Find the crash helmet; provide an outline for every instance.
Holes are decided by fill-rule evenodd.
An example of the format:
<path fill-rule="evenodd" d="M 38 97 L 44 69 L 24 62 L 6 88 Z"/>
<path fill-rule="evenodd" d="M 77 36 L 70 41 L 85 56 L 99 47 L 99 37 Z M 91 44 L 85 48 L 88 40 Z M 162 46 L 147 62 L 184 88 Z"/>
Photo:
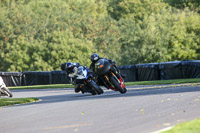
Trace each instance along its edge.
<path fill-rule="evenodd" d="M 72 62 L 68 62 L 66 65 L 66 68 L 67 72 L 73 72 L 74 66 Z"/>
<path fill-rule="evenodd" d="M 99 58 L 99 55 L 95 53 L 91 55 L 91 61 L 95 63 Z"/>

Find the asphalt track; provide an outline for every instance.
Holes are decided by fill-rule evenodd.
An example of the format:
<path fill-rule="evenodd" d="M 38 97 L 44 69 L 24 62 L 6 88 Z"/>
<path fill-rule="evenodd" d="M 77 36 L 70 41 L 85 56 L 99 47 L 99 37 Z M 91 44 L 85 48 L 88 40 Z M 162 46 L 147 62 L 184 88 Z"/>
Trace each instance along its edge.
<path fill-rule="evenodd" d="M 155 86 L 129 86 L 126 94 L 121 94 L 118 92 L 111 91 L 104 88 L 104 94 L 96 96 L 93 96 L 89 94 L 74 93 L 73 89 L 45 89 L 37 90 L 39 89 L 25 90 L 13 90 L 14 97 L 37 97 L 42 100 L 35 103 L 5 107 L 0 107 L 0 132 L 3 133 L 77 133 L 148 133 L 155 132 L 164 128 L 170 127 L 182 122 L 192 120 L 196 118 L 200 118 L 200 84 L 189 84 L 189 85 Z"/>

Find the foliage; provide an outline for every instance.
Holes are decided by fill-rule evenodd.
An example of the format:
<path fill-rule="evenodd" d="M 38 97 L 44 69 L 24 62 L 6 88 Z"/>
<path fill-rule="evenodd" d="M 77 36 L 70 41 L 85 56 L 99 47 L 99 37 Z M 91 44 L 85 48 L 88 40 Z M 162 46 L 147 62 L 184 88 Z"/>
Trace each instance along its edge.
<path fill-rule="evenodd" d="M 175 60 L 175 59 L 179 60 L 183 60 L 194 59 L 199 56 L 199 52 L 198 52 L 200 47 L 199 46 L 200 42 L 199 37 L 199 28 L 196 28 L 200 26 L 200 20 L 199 15 L 195 14 L 196 13 L 189 12 L 186 10 L 183 12 L 177 12 L 173 17 L 173 24 L 171 27 L 171 33 L 169 43 L 169 48 L 168 53 L 169 51 L 169 57 L 168 55 L 169 60 Z"/>
<path fill-rule="evenodd" d="M 128 60 L 122 60 L 122 64 L 133 64 L 140 63 L 159 62 L 163 62 L 175 60 L 186 60 L 199 59 L 199 30 L 200 18 L 198 14 L 188 11 L 187 9 L 183 11 L 175 10 L 169 7 L 167 8 L 160 9 L 159 13 L 155 14 L 155 12 L 148 16 L 144 16 L 142 21 L 137 21 L 131 18 L 121 18 L 119 21 L 121 32 L 121 41 L 123 44 L 123 51 L 125 51 L 122 58 L 126 59 Z"/>
<path fill-rule="evenodd" d="M 108 9 L 109 12 L 113 18 L 119 20 L 121 18 L 131 18 L 136 20 L 134 21 L 143 20 L 144 17 L 148 16 L 153 13 L 157 14 L 158 13 L 159 13 L 161 9 L 166 8 L 167 4 L 160 2 L 160 0 L 111 0 L 109 4 Z"/>
<path fill-rule="evenodd" d="M 200 1 L 198 0 L 162 0 L 167 3 L 168 3 L 172 6 L 180 9 L 188 8 L 193 11 L 200 13 Z"/>
<path fill-rule="evenodd" d="M 43 0 L 0 0 L 0 7 L 1 12 L 0 17 L 0 58 L 1 62 L 0 69 L 2 71 L 43 71 L 60 70 L 60 65 L 65 62 L 78 62 L 85 66 L 90 66 L 90 54 L 97 53 L 103 57 L 115 60 L 120 65 L 155 62 L 162 62 L 174 60 L 181 60 L 200 59 L 200 16 L 198 13 L 198 1 L 192 0 L 172 1 L 168 0 L 114 0 L 53 0 L 49 1 Z M 185 8 L 180 8 L 181 3 Z"/>

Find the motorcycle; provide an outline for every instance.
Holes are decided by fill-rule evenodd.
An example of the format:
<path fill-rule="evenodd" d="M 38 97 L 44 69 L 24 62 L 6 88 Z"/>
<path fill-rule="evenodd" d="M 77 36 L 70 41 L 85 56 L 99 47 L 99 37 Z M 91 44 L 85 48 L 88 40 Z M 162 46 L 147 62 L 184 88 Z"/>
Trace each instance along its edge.
<path fill-rule="evenodd" d="M 117 68 L 113 65 L 106 59 L 99 59 L 95 64 L 95 73 L 97 74 L 98 78 L 103 84 L 105 87 L 111 89 L 115 91 L 119 91 L 121 94 L 126 93 L 127 90 L 125 86 L 124 80 L 120 74 L 117 70 Z"/>
<path fill-rule="evenodd" d="M 92 75 L 90 73 L 88 68 L 84 66 L 80 66 L 80 68 L 79 66 L 76 74 L 75 82 L 76 86 L 77 84 L 81 90 L 82 94 L 83 93 L 87 92 L 92 94 L 93 95 L 99 94 L 97 95 L 99 95 L 103 93 L 104 92 L 102 88 L 98 86 L 94 80 L 92 79 Z"/>
<path fill-rule="evenodd" d="M 5 96 L 12 97 L 13 96 L 11 92 L 6 86 L 1 76 L 0 77 L 0 96 Z"/>

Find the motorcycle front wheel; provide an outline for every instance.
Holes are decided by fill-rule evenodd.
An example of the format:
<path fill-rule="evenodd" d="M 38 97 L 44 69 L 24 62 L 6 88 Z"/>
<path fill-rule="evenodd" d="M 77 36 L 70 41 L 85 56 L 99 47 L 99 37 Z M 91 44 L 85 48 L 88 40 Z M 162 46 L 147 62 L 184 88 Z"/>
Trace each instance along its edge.
<path fill-rule="evenodd" d="M 115 87 L 117 89 L 118 89 L 121 94 L 122 94 L 126 93 L 127 89 L 126 88 L 122 88 L 120 84 L 120 82 L 117 77 L 111 76 L 110 81 Z"/>
<path fill-rule="evenodd" d="M 96 84 L 92 79 L 89 83 L 92 89 L 98 94 L 99 94 L 99 95 L 104 93 L 103 89 Z"/>
<path fill-rule="evenodd" d="M 13 97 L 13 96 L 10 90 L 6 87 L 3 87 L 1 88 L 3 93 L 9 97 Z"/>

